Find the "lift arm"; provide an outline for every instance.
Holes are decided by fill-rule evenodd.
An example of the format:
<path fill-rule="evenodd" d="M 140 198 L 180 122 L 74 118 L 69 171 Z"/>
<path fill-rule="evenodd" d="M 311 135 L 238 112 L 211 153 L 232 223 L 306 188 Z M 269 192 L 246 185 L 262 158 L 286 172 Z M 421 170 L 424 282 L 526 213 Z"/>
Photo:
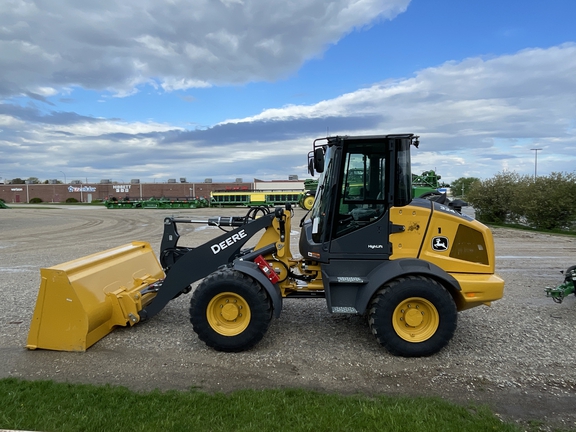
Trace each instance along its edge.
<path fill-rule="evenodd" d="M 257 219 L 249 220 L 243 217 L 212 218 L 206 221 L 173 218 L 169 217 L 164 220 L 164 233 L 161 245 L 160 259 L 167 277 L 150 289 L 157 290 L 157 294 L 147 307 L 139 312 L 140 320 L 149 319 L 162 310 L 168 302 L 183 292 L 188 292 L 191 284 L 205 277 L 220 267 L 232 263 L 234 259 L 241 255 L 241 249 L 249 239 L 259 231 L 271 225 L 276 214 L 267 214 Z M 223 234 L 207 243 L 195 248 L 178 247 L 179 236 L 177 228 L 178 223 L 203 223 L 213 226 L 232 226 L 236 228 Z M 250 256 L 259 256 L 253 252 Z"/>

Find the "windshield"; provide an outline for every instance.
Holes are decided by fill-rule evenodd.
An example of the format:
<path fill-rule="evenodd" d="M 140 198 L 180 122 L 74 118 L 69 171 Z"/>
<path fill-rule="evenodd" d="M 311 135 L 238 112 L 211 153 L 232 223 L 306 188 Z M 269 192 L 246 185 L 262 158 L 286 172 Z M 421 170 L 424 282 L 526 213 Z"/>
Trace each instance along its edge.
<path fill-rule="evenodd" d="M 333 148 L 327 146 L 325 152 L 325 158 L 324 171 L 320 176 L 313 206 L 311 210 L 311 218 L 313 222 L 312 231 L 312 237 L 314 242 L 319 243 L 321 242 L 322 234 L 326 228 L 326 217 L 329 213 L 330 203 L 330 196 L 333 195 L 329 193 L 332 189 L 335 177 L 332 173 L 334 166 L 333 157 L 334 153 Z"/>

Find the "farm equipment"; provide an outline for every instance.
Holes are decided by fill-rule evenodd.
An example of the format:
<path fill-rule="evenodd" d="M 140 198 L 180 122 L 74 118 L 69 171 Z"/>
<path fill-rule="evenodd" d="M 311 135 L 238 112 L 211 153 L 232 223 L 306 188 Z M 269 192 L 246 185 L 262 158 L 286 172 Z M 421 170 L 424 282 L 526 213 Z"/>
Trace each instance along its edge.
<path fill-rule="evenodd" d="M 431 170 L 429 171 L 425 171 L 420 175 L 412 174 L 412 180 L 413 198 L 425 198 L 430 196 L 439 195 L 443 192 L 438 191 L 444 185 L 439 182 L 441 176 L 437 175 L 435 171 Z"/>
<path fill-rule="evenodd" d="M 232 190 L 228 191 L 215 191 L 211 192 L 210 207 L 249 207 L 266 206 L 270 207 L 287 203 L 292 203 L 296 204 L 300 198 L 301 191 L 297 190 Z"/>
<path fill-rule="evenodd" d="M 312 179 L 306 179 L 304 182 L 304 188 L 305 188 L 304 192 L 300 195 L 299 199 L 298 204 L 302 209 L 307 210 L 311 210 L 314 202 L 314 199 L 318 185 L 318 180 Z"/>
<path fill-rule="evenodd" d="M 41 285 L 28 337 L 27 348 L 83 351 L 118 326 L 131 326 L 155 316 L 174 298 L 191 291 L 191 284 L 203 279 L 191 294 L 190 321 L 200 340 L 219 351 L 236 352 L 250 349 L 262 339 L 273 317 L 280 317 L 284 298 L 324 298 L 330 313 L 366 315 L 371 330 L 380 344 L 393 354 L 410 357 L 431 355 L 445 347 L 452 338 L 457 322 L 457 312 L 501 299 L 505 282 L 494 273 L 495 258 L 492 234 L 489 229 L 477 221 L 437 202 L 421 199 L 412 200 L 410 161 L 411 146 L 419 147 L 418 136 L 406 134 L 358 137 L 338 136 L 315 140 L 309 156 L 309 171 L 321 173 L 313 207 L 300 222 L 299 255 L 293 255 L 291 240 L 293 210 L 290 204 L 275 209 L 251 208 L 245 216 L 214 217 L 203 220 L 170 217 L 164 218 L 164 231 L 158 261 L 146 242 L 137 242 L 41 270 Z M 195 249 L 179 245 L 178 225 L 200 223 L 229 230 Z M 254 246 L 247 247 L 248 241 L 254 237 Z"/>
<path fill-rule="evenodd" d="M 447 205 L 457 212 L 461 212 L 462 208 L 463 207 L 468 205 L 468 203 L 460 199 L 452 200 L 447 197 L 447 185 L 440 182 L 441 176 L 437 175 L 435 171 L 431 170 L 429 171 L 425 171 L 420 175 L 412 174 L 412 196 L 415 198 L 422 198 L 434 201 L 444 205 Z"/>
<path fill-rule="evenodd" d="M 565 277 L 563 283 L 554 288 L 545 288 L 546 296 L 552 298 L 554 302 L 558 303 L 562 303 L 563 299 L 567 296 L 571 294 L 576 294 L 576 266 L 571 266 L 563 273 Z"/>
<path fill-rule="evenodd" d="M 148 199 L 132 200 L 128 198 L 120 199 L 114 197 L 110 197 L 104 201 L 104 205 L 109 209 L 142 209 L 157 208 L 161 209 L 174 208 L 200 208 L 209 206 L 208 200 L 201 198 L 155 198 L 153 197 Z"/>

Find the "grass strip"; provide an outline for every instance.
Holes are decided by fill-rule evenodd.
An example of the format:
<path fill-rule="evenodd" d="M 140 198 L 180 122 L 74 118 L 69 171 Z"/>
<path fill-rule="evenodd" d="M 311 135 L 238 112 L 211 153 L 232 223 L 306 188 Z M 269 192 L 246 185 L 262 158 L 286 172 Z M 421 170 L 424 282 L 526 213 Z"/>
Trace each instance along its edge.
<path fill-rule="evenodd" d="M 509 223 L 482 222 L 490 227 L 505 228 L 513 229 L 532 232 L 536 233 L 553 234 L 563 235 L 575 237 L 576 235 L 576 229 L 551 229 L 549 230 L 540 228 L 536 228 L 520 224 Z"/>
<path fill-rule="evenodd" d="M 27 381 L 8 378 L 0 380 L 0 428 L 45 431 L 104 431 L 119 430 L 142 431 L 308 431 L 472 431 L 519 431 L 515 425 L 503 423 L 486 408 L 457 406 L 437 398 L 401 398 L 385 396 L 371 397 L 357 395 L 346 396 L 301 390 L 245 390 L 227 394 L 209 394 L 197 390 L 138 393 L 121 387 L 68 384 L 49 381 Z"/>

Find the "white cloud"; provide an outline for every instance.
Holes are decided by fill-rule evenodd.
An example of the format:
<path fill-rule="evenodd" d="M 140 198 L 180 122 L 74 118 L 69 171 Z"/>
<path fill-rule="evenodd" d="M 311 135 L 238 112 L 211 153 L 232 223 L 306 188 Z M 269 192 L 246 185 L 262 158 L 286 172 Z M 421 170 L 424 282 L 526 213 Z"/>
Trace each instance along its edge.
<path fill-rule="evenodd" d="M 403 132 L 410 132 L 422 135 L 422 150 L 443 152 L 436 158 L 427 153 L 425 157 L 416 156 L 415 161 L 426 160 L 439 165 L 452 178 L 459 177 L 460 167 L 469 170 L 477 176 L 488 176 L 499 170 L 511 169 L 523 171 L 533 164 L 533 154 L 528 150 L 538 142 L 547 149 L 539 165 L 544 169 L 574 171 L 573 162 L 567 161 L 565 157 L 573 157 L 573 149 L 576 145 L 576 98 L 574 92 L 576 88 L 576 44 L 569 43 L 547 49 L 528 49 L 515 54 L 488 59 L 472 58 L 457 62 L 453 61 L 417 72 L 414 77 L 392 82 L 380 83 L 336 98 L 305 106 L 294 105 L 266 110 L 257 115 L 242 119 L 232 119 L 220 124 L 251 122 L 286 121 L 333 116 L 340 117 L 366 115 L 381 116 L 382 120 L 373 127 L 362 131 L 369 134 Z M 345 134 L 351 131 L 339 129 L 337 123 L 330 126 L 330 133 Z M 466 152 L 466 157 L 449 155 L 448 152 Z M 495 147 L 495 140 L 506 149 Z M 473 164 L 478 167 L 473 170 L 468 167 Z M 517 140 L 524 140 L 521 145 L 516 144 Z"/>
<path fill-rule="evenodd" d="M 207 88 L 212 86 L 209 82 L 197 80 L 192 80 L 181 78 L 168 77 L 163 80 L 161 87 L 166 91 L 183 90 L 191 88 Z"/>
<path fill-rule="evenodd" d="M 335 0 L 327 3 L 321 0 L 295 0 L 279 4 L 266 0 L 242 0 L 209 1 L 174 0 L 170 1 L 140 0 L 81 2 L 74 0 L 51 1 L 7 0 L 0 3 L 0 97 L 29 92 L 39 88 L 58 88 L 76 86 L 91 89 L 110 89 L 122 96 L 133 94 L 137 85 L 155 80 L 166 83 L 172 80 L 190 83 L 226 84 L 275 79 L 297 69 L 304 61 L 319 54 L 327 47 L 355 28 L 369 25 L 378 19 L 391 19 L 405 10 L 410 0 Z M 165 91 L 186 88 L 165 84 Z"/>
<path fill-rule="evenodd" d="M 0 125 L 3 130 L 0 142 L 3 170 L 12 172 L 13 177 L 35 176 L 41 178 L 53 178 L 36 159 L 22 156 L 47 152 L 51 161 L 58 161 L 61 170 L 87 170 L 102 178 L 142 177 L 142 171 L 155 178 L 169 166 L 173 176 L 201 180 L 206 177 L 223 178 L 282 178 L 290 174 L 306 175 L 304 161 L 312 140 L 324 134 L 348 134 L 415 133 L 421 136 L 421 148 L 414 151 L 414 171 L 434 169 L 448 182 L 462 176 L 488 177 L 504 169 L 530 174 L 534 167 L 534 153 L 529 149 L 537 147 L 543 149 L 538 156 L 538 171 L 545 174 L 554 171 L 574 172 L 574 149 L 576 145 L 576 73 L 576 44 L 565 44 L 547 49 L 532 49 L 494 58 L 472 58 L 424 69 L 405 79 L 381 83 L 310 105 L 293 105 L 267 110 L 257 115 L 241 119 L 232 119 L 201 130 L 183 130 L 170 125 L 141 122 L 133 123 L 68 115 L 42 116 L 28 109 L 0 104 Z M 174 86 L 191 84 L 174 79 L 166 84 Z"/>

